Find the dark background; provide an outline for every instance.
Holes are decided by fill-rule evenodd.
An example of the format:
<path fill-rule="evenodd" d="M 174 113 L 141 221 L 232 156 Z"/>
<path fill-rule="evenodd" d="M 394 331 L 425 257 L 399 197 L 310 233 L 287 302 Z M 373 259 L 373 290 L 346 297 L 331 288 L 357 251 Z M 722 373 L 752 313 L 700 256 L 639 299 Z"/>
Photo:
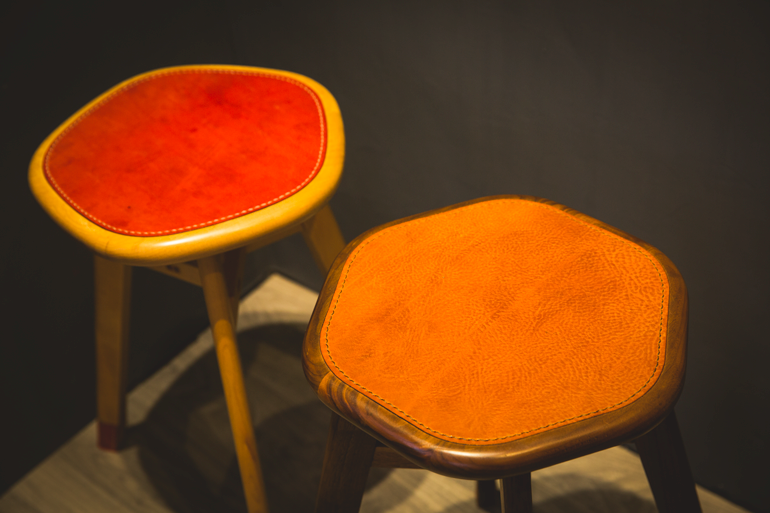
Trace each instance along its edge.
<path fill-rule="evenodd" d="M 115 3 L 53 0 L 20 4 L 2 13 L 0 84 L 2 227 L 2 305 L 4 333 L 0 346 L 0 493 L 10 486 L 94 417 L 92 278 L 90 253 L 55 225 L 36 204 L 26 185 L 26 167 L 36 147 L 55 127 L 86 102 L 125 78 L 154 68 L 193 63 L 231 63 L 293 70 L 319 80 L 337 97 L 345 120 L 348 145 L 345 175 L 332 205 L 347 239 L 383 222 L 489 194 L 532 194 L 563 203 L 645 239 L 665 252 L 679 267 L 689 286 L 691 306 L 688 378 L 677 411 L 697 482 L 754 511 L 770 511 L 767 428 L 770 385 L 767 313 L 770 309 L 768 272 L 770 125 L 770 5 L 765 0 L 495 1 L 358 2 L 354 1 L 188 1 Z M 135 274 L 130 382 L 135 386 L 185 346 L 207 323 L 201 294 L 188 285 L 139 269 Z M 254 254 L 248 266 L 250 286 L 275 269 L 316 289 L 323 279 L 297 236 Z"/>

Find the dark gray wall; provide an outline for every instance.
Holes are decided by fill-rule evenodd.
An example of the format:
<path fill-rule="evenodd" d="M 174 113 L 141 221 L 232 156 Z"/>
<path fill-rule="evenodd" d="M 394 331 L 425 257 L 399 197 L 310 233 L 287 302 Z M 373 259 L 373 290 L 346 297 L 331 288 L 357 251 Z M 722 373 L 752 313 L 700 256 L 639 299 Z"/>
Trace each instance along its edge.
<path fill-rule="evenodd" d="M 0 490 L 5 489 L 94 416 L 90 255 L 47 219 L 26 190 L 26 165 L 38 143 L 73 111 L 116 82 L 146 70 L 169 65 L 218 62 L 290 69 L 320 80 L 335 94 L 343 111 L 348 141 L 346 172 L 333 204 L 346 238 L 393 219 L 484 195 L 512 193 L 537 195 L 561 202 L 645 239 L 663 250 L 680 268 L 690 288 L 691 312 L 688 382 L 677 409 L 697 482 L 755 511 L 770 511 L 767 431 L 770 379 L 765 368 L 770 356 L 762 313 L 768 311 L 768 169 L 770 165 L 770 3 L 758 0 L 592 2 L 569 0 L 500 2 L 402 2 L 309 1 L 259 2 L 206 0 L 197 2 L 127 3 L 120 10 L 94 1 L 25 3 L 2 17 L 2 176 L 4 240 L 2 298 L 7 337 L 0 346 L 1 395 Z M 206 322 L 201 298 L 186 285 L 137 272 L 130 382 L 140 381 L 191 340 Z M 250 283 L 276 268 L 316 288 L 322 282 L 298 237 L 257 253 L 250 264 Z"/>

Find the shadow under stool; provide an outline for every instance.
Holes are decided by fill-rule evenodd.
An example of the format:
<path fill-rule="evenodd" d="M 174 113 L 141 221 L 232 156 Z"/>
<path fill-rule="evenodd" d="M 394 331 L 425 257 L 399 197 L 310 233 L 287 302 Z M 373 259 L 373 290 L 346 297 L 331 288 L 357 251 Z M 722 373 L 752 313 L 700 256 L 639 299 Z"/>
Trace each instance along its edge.
<path fill-rule="evenodd" d="M 321 292 L 305 338 L 303 353 L 304 373 L 322 401 L 334 412 L 317 501 L 317 512 L 358 512 L 370 466 L 422 468 L 447 476 L 481 481 L 479 500 L 487 502 L 492 480 L 500 480 L 503 512 L 532 512 L 530 472 L 634 440 L 660 512 L 692 513 L 701 511 L 673 408 L 684 383 L 688 296 L 683 280 L 672 262 L 654 247 L 600 221 L 547 200 L 523 196 L 498 196 L 471 201 L 386 224 L 355 238 L 336 259 Z"/>
<path fill-rule="evenodd" d="M 338 105 L 326 88 L 306 77 L 285 71 L 237 66 L 211 65 L 165 68 L 140 75 L 119 84 L 86 105 L 53 132 L 36 151 L 30 166 L 30 186 L 38 201 L 59 225 L 95 252 L 98 443 L 102 449 L 118 450 L 124 430 L 131 266 L 145 266 L 202 287 L 210 319 L 248 511 L 267 512 L 260 465 L 235 337 L 235 329 L 245 253 L 301 231 L 319 267 L 325 272 L 345 243 L 328 204 L 341 176 L 344 157 L 344 132 Z"/>

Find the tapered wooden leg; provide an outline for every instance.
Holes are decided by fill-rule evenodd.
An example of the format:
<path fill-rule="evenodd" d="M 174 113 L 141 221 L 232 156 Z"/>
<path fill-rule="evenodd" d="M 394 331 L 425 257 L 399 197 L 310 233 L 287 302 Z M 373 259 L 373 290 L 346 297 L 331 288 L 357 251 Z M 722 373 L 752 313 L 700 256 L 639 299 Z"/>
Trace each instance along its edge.
<path fill-rule="evenodd" d="M 701 513 L 701 509 L 697 495 L 691 471 L 674 412 L 672 411 L 665 420 L 654 429 L 635 441 L 639 453 L 659 511 L 661 513 Z"/>
<path fill-rule="evenodd" d="M 497 488 L 496 480 L 476 481 L 476 499 L 478 508 L 487 511 L 491 511 L 500 507 L 500 493 Z"/>
<path fill-rule="evenodd" d="M 240 301 L 240 297 L 243 275 L 247 252 L 245 247 L 224 253 L 223 269 L 233 320 L 233 331 L 237 331 L 238 313 Z"/>
<path fill-rule="evenodd" d="M 95 255 L 95 326 L 97 377 L 97 443 L 99 448 L 114 451 L 118 450 L 122 442 L 126 420 L 125 401 L 127 377 L 129 320 L 131 288 L 131 267 Z"/>
<path fill-rule="evenodd" d="M 333 413 L 322 470 L 320 485 L 316 505 L 316 513 L 355 513 L 359 511 L 370 467 L 372 463 L 377 442 L 368 435 L 337 415 Z"/>
<path fill-rule="evenodd" d="M 302 232 L 305 240 L 319 268 L 325 273 L 329 270 L 334 260 L 339 253 L 345 246 L 345 242 L 335 218 L 329 206 L 325 205 L 314 217 L 307 221 L 302 226 Z"/>
<path fill-rule="evenodd" d="M 229 416 L 248 510 L 250 513 L 267 512 L 267 506 L 253 425 L 247 401 L 240 359 L 236 343 L 231 298 L 222 263 L 219 257 L 208 257 L 198 261 L 207 308 L 212 329 Z"/>
<path fill-rule="evenodd" d="M 528 473 L 502 479 L 500 492 L 501 496 L 501 509 L 502 513 L 532 513 L 531 473 Z"/>

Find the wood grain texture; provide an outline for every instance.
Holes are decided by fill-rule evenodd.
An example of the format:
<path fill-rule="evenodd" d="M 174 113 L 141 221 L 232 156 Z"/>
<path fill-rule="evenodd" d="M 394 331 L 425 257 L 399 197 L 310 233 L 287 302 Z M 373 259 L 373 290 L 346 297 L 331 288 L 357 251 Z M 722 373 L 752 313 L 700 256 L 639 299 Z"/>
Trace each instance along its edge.
<path fill-rule="evenodd" d="M 126 406 L 125 399 L 127 380 L 130 305 L 131 293 L 131 267 L 105 259 L 97 255 L 94 259 L 95 279 L 95 322 L 97 393 L 97 416 L 99 424 L 98 446 L 103 449 L 114 451 L 120 448 L 123 436 L 126 416 Z"/>
<path fill-rule="evenodd" d="M 439 474 L 468 479 L 493 479 L 529 472 L 632 440 L 649 430 L 664 418 L 677 399 L 683 385 L 687 321 L 687 292 L 681 276 L 671 261 L 655 248 L 644 242 L 602 222 L 550 201 L 526 196 L 499 196 L 471 201 L 389 223 L 364 233 L 349 244 L 337 258 L 329 273 L 310 323 L 303 351 L 303 365 L 308 379 L 320 398 L 328 407 L 416 464 Z M 595 225 L 644 248 L 656 258 L 666 273 L 670 287 L 670 295 L 666 336 L 666 362 L 657 382 L 648 392 L 630 405 L 608 413 L 511 442 L 484 446 L 472 446 L 438 439 L 391 412 L 336 378 L 324 361 L 320 350 L 321 328 L 327 313 L 345 261 L 361 241 L 390 226 L 479 202 L 500 198 L 517 198 L 544 203 L 564 211 L 588 223 Z"/>
<path fill-rule="evenodd" d="M 501 496 L 501 509 L 502 513 L 532 513 L 531 473 L 526 473 L 517 476 L 507 477 L 502 479 L 500 492 Z"/>
<path fill-rule="evenodd" d="M 338 513 L 355 513 L 359 511 L 376 446 L 375 440 L 337 415 L 332 416 L 322 471 L 315 511 L 321 513 L 333 512 Z"/>
<path fill-rule="evenodd" d="M 648 433 L 639 438 L 635 442 L 660 513 L 700 513 L 701 509 L 688 460 L 675 415 L 673 410 L 661 423 Z"/>
<path fill-rule="evenodd" d="M 51 186 L 44 175 L 43 164 L 47 150 L 60 134 L 82 114 L 102 101 L 116 90 L 154 74 L 167 73 L 171 68 L 165 68 L 138 75 L 115 86 L 90 102 L 57 128 L 41 145 L 35 153 L 29 167 L 29 182 L 36 199 L 52 218 L 69 233 L 97 253 L 110 259 L 133 265 L 154 266 L 180 263 L 205 257 L 252 244 L 259 239 L 277 233 L 289 233 L 314 215 L 327 204 L 334 192 L 342 172 L 345 142 L 342 120 L 337 102 L 327 89 L 313 80 L 298 74 L 284 71 L 240 66 L 217 65 L 173 67 L 177 70 L 212 69 L 228 71 L 257 71 L 286 77 L 304 84 L 317 94 L 323 106 L 328 134 L 325 160 L 314 179 L 298 192 L 266 208 L 214 225 L 178 234 L 154 237 L 134 237 L 109 231 L 90 221 L 68 205 Z"/>
<path fill-rule="evenodd" d="M 238 313 L 243 276 L 247 251 L 245 247 L 229 251 L 223 254 L 223 272 L 228 295 L 231 312 L 231 318 L 233 325 L 233 331 L 237 330 Z"/>
<path fill-rule="evenodd" d="M 249 511 L 266 511 L 262 478 L 234 335 L 237 321 L 241 282 L 246 252 L 302 230 L 321 268 L 325 271 L 344 243 L 332 214 L 325 206 L 335 190 L 341 175 L 344 158 L 344 133 L 341 116 L 335 99 L 323 86 L 308 78 L 294 73 L 239 66 L 181 66 L 173 70 L 217 70 L 225 72 L 259 71 L 297 81 L 313 91 L 320 100 L 326 126 L 325 155 L 321 168 L 312 180 L 300 190 L 270 206 L 243 216 L 202 228 L 177 234 L 154 237 L 134 237 L 107 230 L 92 222 L 67 204 L 46 179 L 44 171 L 45 155 L 55 140 L 79 119 L 82 114 L 98 105 L 117 90 L 145 80 L 153 75 L 167 73 L 169 69 L 156 70 L 126 80 L 93 100 L 57 128 L 36 151 L 29 168 L 29 182 L 36 199 L 57 223 L 96 253 L 97 349 L 98 398 L 100 446 L 116 451 L 121 442 L 126 415 L 125 405 L 130 287 L 130 265 L 148 266 L 160 272 L 203 287 L 212 327 Z"/>
<path fill-rule="evenodd" d="M 501 499 L 496 480 L 485 480 L 476 482 L 476 503 L 479 509 L 487 511 L 492 511 L 500 508 Z"/>
<path fill-rule="evenodd" d="M 247 400 L 240 357 L 236 343 L 231 298 L 232 287 L 228 288 L 228 278 L 219 257 L 201 258 L 198 263 L 215 344 L 231 427 L 248 509 L 250 513 L 267 513 L 267 506 L 263 481 L 252 420 Z M 230 255 L 230 274 L 238 281 L 237 269 L 231 269 L 238 266 L 237 260 L 243 255 Z"/>
<path fill-rule="evenodd" d="M 336 257 L 345 246 L 345 242 L 335 218 L 330 207 L 327 205 L 314 216 L 302 225 L 302 230 L 303 236 L 311 252 L 316 263 L 324 273 L 328 271 Z"/>

